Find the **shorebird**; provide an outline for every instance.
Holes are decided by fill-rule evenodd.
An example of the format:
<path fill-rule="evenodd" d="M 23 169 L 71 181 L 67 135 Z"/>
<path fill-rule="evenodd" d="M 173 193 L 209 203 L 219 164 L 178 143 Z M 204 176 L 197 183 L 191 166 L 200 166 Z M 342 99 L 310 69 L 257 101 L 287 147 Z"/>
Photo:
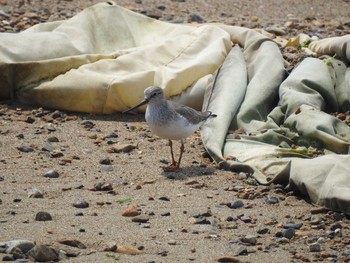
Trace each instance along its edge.
<path fill-rule="evenodd" d="M 151 86 L 144 90 L 144 100 L 135 106 L 123 112 L 124 113 L 130 112 L 139 107 L 148 103 L 145 114 L 146 121 L 151 131 L 158 136 L 165 139 L 168 139 L 171 152 L 172 162 L 170 166 L 164 169 L 167 170 L 175 170 L 179 168 L 184 150 L 184 139 L 192 135 L 208 118 L 218 116 L 210 111 L 201 112 L 189 107 L 172 101 L 166 100 L 162 88 L 155 86 Z M 174 157 L 172 140 L 180 140 L 181 144 L 180 149 L 180 153 L 178 161 L 176 162 Z"/>

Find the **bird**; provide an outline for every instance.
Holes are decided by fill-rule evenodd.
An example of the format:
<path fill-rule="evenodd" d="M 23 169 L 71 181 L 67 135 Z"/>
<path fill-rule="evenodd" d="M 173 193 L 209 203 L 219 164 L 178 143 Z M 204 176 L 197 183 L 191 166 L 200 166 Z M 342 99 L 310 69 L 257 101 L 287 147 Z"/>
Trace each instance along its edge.
<path fill-rule="evenodd" d="M 190 136 L 206 121 L 210 118 L 218 116 L 210 111 L 206 111 L 202 112 L 176 102 L 172 101 L 166 99 L 162 88 L 157 86 L 150 86 L 144 90 L 144 100 L 135 106 L 123 112 L 126 113 L 133 111 L 143 105 L 148 104 L 146 109 L 145 116 L 146 121 L 151 131 L 152 132 L 161 138 L 168 139 L 171 153 L 172 162 L 169 167 L 165 167 L 164 170 L 175 170 L 179 169 L 183 153 L 185 148 L 183 140 Z M 172 140 L 179 140 L 181 143 L 178 161 L 175 160 L 174 156 Z"/>

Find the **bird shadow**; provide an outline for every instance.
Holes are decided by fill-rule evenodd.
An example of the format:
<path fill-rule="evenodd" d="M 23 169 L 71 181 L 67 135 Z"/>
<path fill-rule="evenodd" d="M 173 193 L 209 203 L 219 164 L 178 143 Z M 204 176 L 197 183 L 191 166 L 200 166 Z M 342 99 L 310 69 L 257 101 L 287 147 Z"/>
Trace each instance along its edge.
<path fill-rule="evenodd" d="M 212 175 L 215 173 L 216 169 L 213 167 L 206 167 L 194 166 L 191 166 L 187 167 L 183 167 L 173 171 L 163 171 L 161 174 L 165 177 L 172 180 L 185 180 L 189 178 L 197 177 L 202 176 L 207 176 Z"/>

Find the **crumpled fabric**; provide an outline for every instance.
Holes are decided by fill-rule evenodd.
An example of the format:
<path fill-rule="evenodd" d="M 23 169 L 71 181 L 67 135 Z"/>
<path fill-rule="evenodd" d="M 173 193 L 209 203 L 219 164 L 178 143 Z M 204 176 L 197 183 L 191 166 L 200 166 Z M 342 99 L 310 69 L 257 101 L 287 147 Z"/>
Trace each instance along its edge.
<path fill-rule="evenodd" d="M 279 46 L 271 39 L 258 31 L 245 28 L 220 24 L 172 24 L 155 20 L 130 11 L 111 2 L 97 4 L 84 10 L 73 18 L 63 21 L 38 24 L 20 33 L 0 33 L 0 99 L 16 99 L 24 103 L 62 110 L 106 114 L 122 111 L 135 105 L 143 99 L 143 90 L 153 84 L 162 87 L 167 97 L 198 109 L 210 110 L 219 116 L 207 121 L 200 131 L 205 147 L 215 162 L 232 171 L 250 173 L 260 184 L 282 183 L 307 195 L 313 203 L 350 214 L 350 127 L 330 113 L 350 111 L 349 36 L 325 39 L 311 42 L 308 49 L 318 56 L 329 56 L 327 60 L 320 58 L 306 58 L 288 75 Z M 321 154 L 314 149 L 322 150 Z"/>

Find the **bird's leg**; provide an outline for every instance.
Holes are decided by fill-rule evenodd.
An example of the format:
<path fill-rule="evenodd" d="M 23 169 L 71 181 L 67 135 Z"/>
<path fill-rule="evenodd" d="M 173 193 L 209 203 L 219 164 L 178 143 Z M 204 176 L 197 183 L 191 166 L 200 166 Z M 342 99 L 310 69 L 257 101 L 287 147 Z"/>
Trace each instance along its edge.
<path fill-rule="evenodd" d="M 172 144 L 172 142 L 169 138 L 169 144 L 171 152 L 172 162 L 173 163 L 169 166 L 174 167 L 178 166 L 177 165 L 177 164 L 174 157 L 173 149 Z"/>
<path fill-rule="evenodd" d="M 182 157 L 182 155 L 184 151 L 184 143 L 182 139 L 181 139 L 180 154 L 179 159 L 177 164 L 177 168 L 181 167 L 180 166 L 180 164 Z"/>

